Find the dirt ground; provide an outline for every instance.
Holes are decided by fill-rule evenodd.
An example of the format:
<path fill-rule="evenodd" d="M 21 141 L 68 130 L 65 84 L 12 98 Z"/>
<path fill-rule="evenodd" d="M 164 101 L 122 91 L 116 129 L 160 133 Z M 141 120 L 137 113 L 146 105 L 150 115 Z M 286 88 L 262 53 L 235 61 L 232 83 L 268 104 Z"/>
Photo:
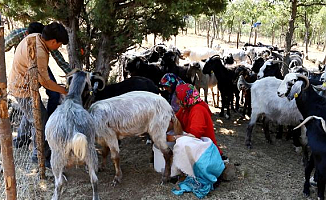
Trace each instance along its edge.
<path fill-rule="evenodd" d="M 273 144 L 268 144 L 265 140 L 260 122 L 256 125 L 253 131 L 253 149 L 247 149 L 244 143 L 248 119 L 242 119 L 239 113 L 231 112 L 231 118 L 227 120 L 218 116 L 219 108 L 210 107 L 214 114 L 212 118 L 216 131 L 216 136 L 218 143 L 223 151 L 229 158 L 231 163 L 236 165 L 236 179 L 228 182 L 222 182 L 217 189 L 209 193 L 205 199 L 281 199 L 294 200 L 307 199 L 302 195 L 304 176 L 304 169 L 301 160 L 302 156 L 295 152 L 291 141 L 286 141 L 285 136 L 280 140 L 275 139 L 275 133 L 272 134 Z M 123 139 L 120 147 L 121 165 L 123 176 L 122 183 L 115 187 L 109 186 L 114 176 L 114 170 L 112 162 L 109 160 L 107 170 L 98 173 L 99 184 L 98 187 L 101 199 L 117 199 L 121 200 L 134 199 L 154 199 L 158 200 L 175 199 L 197 199 L 191 192 L 179 197 L 173 194 L 170 190 L 176 186 L 172 183 L 161 185 L 161 174 L 154 171 L 153 164 L 150 163 L 151 154 L 152 150 L 150 145 L 146 145 L 144 137 L 132 137 Z M 62 200 L 83 200 L 92 198 L 92 190 L 88 174 L 83 167 L 73 167 L 66 172 L 68 181 L 63 188 Z M 37 183 L 36 195 L 36 199 L 50 199 L 54 189 L 54 178 L 50 170 L 47 173 L 47 180 Z M 199 36 L 190 35 L 186 36 L 178 36 L 176 46 L 180 49 L 193 46 L 206 46 L 206 38 Z M 64 74 L 56 65 L 52 58 L 49 64 L 57 77 Z M 315 49 L 311 49 L 311 56 L 322 60 L 325 54 L 320 52 Z M 13 50 L 6 54 L 7 70 L 8 75 L 13 54 Z M 303 61 L 311 68 L 315 68 L 314 64 L 307 61 Z M 316 198 L 316 189 L 313 187 L 311 197 Z M 236 44 L 225 44 L 221 42 L 222 47 L 233 46 Z M 64 79 L 58 77 L 58 83 L 63 83 Z M 67 58 L 65 49 L 61 49 L 65 56 Z M 174 38 L 168 43 L 175 44 Z M 209 104 L 212 105 L 211 98 L 209 98 Z M 149 36 L 149 42 L 153 40 Z M 152 43 L 146 43 L 149 47 Z M 268 40 L 263 42 L 269 44 Z"/>

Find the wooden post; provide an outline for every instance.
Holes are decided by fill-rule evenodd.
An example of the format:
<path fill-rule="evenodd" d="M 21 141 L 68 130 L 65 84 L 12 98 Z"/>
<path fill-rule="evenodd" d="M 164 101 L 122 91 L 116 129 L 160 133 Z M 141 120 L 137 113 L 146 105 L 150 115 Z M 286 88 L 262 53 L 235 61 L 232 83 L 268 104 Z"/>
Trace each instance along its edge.
<path fill-rule="evenodd" d="M 45 167 L 44 144 L 44 137 L 42 125 L 41 110 L 41 106 L 39 90 L 38 73 L 37 63 L 37 59 L 36 54 L 37 54 L 36 45 L 36 37 L 31 37 L 27 38 L 28 51 L 29 71 L 29 77 L 31 78 L 30 83 L 30 90 L 33 103 L 33 113 L 35 132 L 36 136 L 37 148 L 37 154 L 39 166 L 40 177 L 41 179 L 45 179 Z"/>
<path fill-rule="evenodd" d="M 255 27 L 255 31 L 254 34 L 255 32 L 254 39 L 254 45 L 256 45 L 257 36 L 257 32 L 258 26 L 256 29 Z"/>
<path fill-rule="evenodd" d="M 236 43 L 237 49 L 239 48 L 240 34 L 241 33 L 237 32 L 237 45 Z"/>
<path fill-rule="evenodd" d="M 3 173 L 5 185 L 6 193 L 6 199 L 11 200 L 17 200 L 16 185 L 15 170 L 13 154 L 12 139 L 9 117 L 8 113 L 7 96 L 7 88 L 6 73 L 4 43 L 4 27 L 0 25 L 0 138 L 2 158 L 3 169 Z"/>

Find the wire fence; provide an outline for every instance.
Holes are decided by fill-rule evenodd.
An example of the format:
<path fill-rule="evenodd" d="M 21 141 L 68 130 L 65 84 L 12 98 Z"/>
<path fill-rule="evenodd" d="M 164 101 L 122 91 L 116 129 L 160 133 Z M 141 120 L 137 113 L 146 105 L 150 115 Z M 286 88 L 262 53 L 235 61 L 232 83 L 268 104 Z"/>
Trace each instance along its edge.
<path fill-rule="evenodd" d="M 26 73 L 20 73 L 23 72 L 16 69 L 11 71 L 12 74 L 7 81 L 8 85 L 7 95 L 3 98 L 7 98 L 8 111 L 10 124 L 10 128 L 13 140 L 12 144 L 15 173 L 15 180 L 5 177 L 6 168 L 0 170 L 4 170 L 0 177 L 0 199 L 8 199 L 8 185 L 12 185 L 15 184 L 16 192 L 16 199 L 42 199 L 40 194 L 44 185 L 40 178 L 45 170 L 44 163 L 40 165 L 38 163 L 39 158 L 32 161 L 33 143 L 37 144 L 38 147 L 40 146 L 39 137 L 35 137 L 37 141 L 33 141 L 34 136 L 35 134 L 39 135 L 40 133 L 39 121 L 42 121 L 41 115 L 38 115 L 40 109 L 40 105 L 37 105 L 35 99 L 40 98 L 38 88 L 37 75 L 38 74 L 35 59 L 35 39 L 34 37 L 32 44 L 29 44 L 28 52 L 30 56 L 29 62 L 32 63 Z M 9 159 L 1 151 L 1 167 L 4 159 Z M 43 155 L 42 148 L 38 148 L 38 155 Z M 14 198 L 14 195 L 10 195 L 9 199 Z M 31 51 L 30 45 L 33 49 L 34 44 L 34 50 Z M 6 70 L 0 70 L 2 74 Z M 3 139 L 0 145 L 4 144 Z M 27 107 L 31 109 L 26 109 Z"/>
<path fill-rule="evenodd" d="M 32 158 L 32 142 L 30 142 L 32 137 L 32 129 L 35 129 L 34 124 L 29 125 L 25 124 L 25 126 L 21 126 L 21 128 L 27 136 L 27 141 L 22 145 L 18 145 L 13 142 L 13 152 L 14 162 L 16 177 L 17 199 L 37 199 L 36 191 L 39 189 L 38 184 L 40 183 L 40 179 L 38 173 L 38 168 L 37 164 L 32 163 L 31 156 Z M 8 109 L 11 129 L 13 138 L 16 138 L 18 134 L 20 124 L 24 116 L 24 115 L 18 104 L 16 100 L 12 95 L 9 89 L 8 96 Z M 0 180 L 1 186 L 0 190 L 1 191 L 1 199 L 6 199 L 6 194 L 5 183 L 2 175 Z M 19 81 L 26 80 L 24 77 L 17 77 L 15 80 Z M 34 102 L 29 101 L 30 106 Z M 8 83 L 11 84 L 17 84 L 15 83 Z M 27 83 L 21 82 L 25 84 Z M 29 85 L 29 83 L 26 84 Z"/>

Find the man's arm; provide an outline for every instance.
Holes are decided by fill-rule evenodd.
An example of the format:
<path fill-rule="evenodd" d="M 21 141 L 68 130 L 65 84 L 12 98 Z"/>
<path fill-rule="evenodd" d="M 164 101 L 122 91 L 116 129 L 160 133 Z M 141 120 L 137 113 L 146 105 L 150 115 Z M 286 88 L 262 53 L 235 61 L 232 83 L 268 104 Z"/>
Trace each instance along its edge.
<path fill-rule="evenodd" d="M 50 90 L 53 91 L 58 92 L 58 93 L 66 95 L 67 94 L 67 90 L 63 87 L 54 82 L 55 81 L 49 80 L 45 80 L 47 81 L 40 81 L 41 85 L 45 87 L 45 88 Z"/>
<path fill-rule="evenodd" d="M 50 52 L 52 56 L 55 60 L 59 67 L 67 74 L 72 71 L 72 70 L 69 65 L 70 64 L 66 62 L 62 54 L 57 50 L 54 50 L 50 51 Z"/>
<path fill-rule="evenodd" d="M 39 75 L 38 79 L 40 84 L 46 88 L 47 89 L 63 94 L 67 94 L 67 92 L 65 88 L 59 85 L 50 79 L 48 72 L 48 66 L 49 56 L 47 53 L 40 51 L 38 51 L 37 54 L 38 54 L 37 59 L 37 64 Z"/>
<path fill-rule="evenodd" d="M 9 35 L 5 37 L 5 52 L 10 51 L 11 48 L 18 45 L 21 41 L 25 37 L 28 35 L 27 30 L 26 28 L 20 28 L 12 31 Z"/>

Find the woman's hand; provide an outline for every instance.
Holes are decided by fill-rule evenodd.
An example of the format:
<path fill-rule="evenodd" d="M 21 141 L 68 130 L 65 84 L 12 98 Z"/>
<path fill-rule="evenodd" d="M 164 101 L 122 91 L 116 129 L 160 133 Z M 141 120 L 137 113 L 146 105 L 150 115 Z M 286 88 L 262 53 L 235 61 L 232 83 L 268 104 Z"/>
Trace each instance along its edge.
<path fill-rule="evenodd" d="M 184 136 L 195 137 L 195 136 L 189 133 L 185 133 L 185 131 L 183 135 L 171 135 L 167 134 L 167 142 L 174 142 L 179 138 Z"/>

